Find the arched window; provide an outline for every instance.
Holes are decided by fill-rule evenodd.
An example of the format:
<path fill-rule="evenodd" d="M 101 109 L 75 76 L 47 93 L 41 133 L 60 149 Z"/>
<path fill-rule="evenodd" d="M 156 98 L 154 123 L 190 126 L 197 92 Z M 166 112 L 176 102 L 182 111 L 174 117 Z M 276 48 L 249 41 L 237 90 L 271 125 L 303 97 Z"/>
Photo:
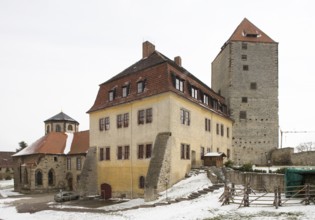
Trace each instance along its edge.
<path fill-rule="evenodd" d="M 55 179 L 54 170 L 52 169 L 50 169 L 48 173 L 48 185 L 50 186 L 54 185 L 55 181 Z"/>
<path fill-rule="evenodd" d="M 144 176 L 140 176 L 139 181 L 139 187 L 140 189 L 144 189 L 145 185 L 145 177 Z"/>
<path fill-rule="evenodd" d="M 43 178 L 42 171 L 41 170 L 37 170 L 35 173 L 35 183 L 38 187 L 39 186 L 43 185 L 43 180 L 42 176 Z"/>
<path fill-rule="evenodd" d="M 23 182 L 24 184 L 28 184 L 28 175 L 27 168 L 24 169 L 23 178 Z"/>
<path fill-rule="evenodd" d="M 61 126 L 60 125 L 56 125 L 56 132 L 61 132 Z"/>
<path fill-rule="evenodd" d="M 46 130 L 47 135 L 50 131 L 50 125 L 47 125 Z"/>
<path fill-rule="evenodd" d="M 68 130 L 71 131 L 73 130 L 73 126 L 72 125 L 68 125 Z"/>

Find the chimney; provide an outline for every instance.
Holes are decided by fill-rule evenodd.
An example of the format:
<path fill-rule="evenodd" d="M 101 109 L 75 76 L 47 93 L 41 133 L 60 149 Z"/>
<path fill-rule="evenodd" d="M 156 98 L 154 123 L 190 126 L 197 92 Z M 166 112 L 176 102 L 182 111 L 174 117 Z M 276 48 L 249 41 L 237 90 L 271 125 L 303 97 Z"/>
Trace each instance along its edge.
<path fill-rule="evenodd" d="M 155 50 L 155 45 L 154 45 L 148 41 L 145 41 L 143 44 L 143 58 L 145 58 L 152 54 Z"/>
<path fill-rule="evenodd" d="M 180 56 L 176 56 L 174 59 L 174 62 L 179 66 L 183 65 L 182 64 L 181 57 Z"/>

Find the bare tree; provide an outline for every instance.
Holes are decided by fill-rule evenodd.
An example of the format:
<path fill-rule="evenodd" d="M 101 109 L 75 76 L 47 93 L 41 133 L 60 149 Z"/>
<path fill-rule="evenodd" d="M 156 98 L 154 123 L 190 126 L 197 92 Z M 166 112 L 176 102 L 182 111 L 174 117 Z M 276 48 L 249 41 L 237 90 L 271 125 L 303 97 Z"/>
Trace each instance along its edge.
<path fill-rule="evenodd" d="M 314 142 L 307 142 L 299 144 L 296 148 L 298 152 L 304 152 L 311 151 L 315 151 L 315 149 Z"/>

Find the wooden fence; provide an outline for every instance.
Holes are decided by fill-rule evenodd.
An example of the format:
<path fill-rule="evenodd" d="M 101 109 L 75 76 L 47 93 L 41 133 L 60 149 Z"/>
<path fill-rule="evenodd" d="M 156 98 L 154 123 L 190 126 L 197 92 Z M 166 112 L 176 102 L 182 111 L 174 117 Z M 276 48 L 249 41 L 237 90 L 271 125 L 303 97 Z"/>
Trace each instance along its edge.
<path fill-rule="evenodd" d="M 240 205 L 238 207 L 261 206 L 274 206 L 276 209 L 281 206 L 297 205 L 299 204 L 310 205 L 312 201 L 315 205 L 315 185 L 306 184 L 301 186 L 297 186 L 287 187 L 284 190 L 279 187 L 275 187 L 273 192 L 268 192 L 266 188 L 262 188 L 257 190 L 252 189 L 249 184 L 242 186 L 236 186 L 232 183 L 230 187 L 226 185 L 223 194 L 220 196 L 219 201 L 222 202 L 222 205 L 226 205 L 231 203 Z"/>

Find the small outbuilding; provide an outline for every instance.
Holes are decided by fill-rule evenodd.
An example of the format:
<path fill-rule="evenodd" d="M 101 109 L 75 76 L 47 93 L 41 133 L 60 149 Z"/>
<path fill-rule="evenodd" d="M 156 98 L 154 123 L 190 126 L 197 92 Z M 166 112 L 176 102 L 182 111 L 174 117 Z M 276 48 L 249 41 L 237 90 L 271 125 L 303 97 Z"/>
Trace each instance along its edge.
<path fill-rule="evenodd" d="M 220 152 L 209 152 L 205 154 L 203 158 L 204 160 L 204 166 L 210 166 L 223 167 L 223 160 L 225 156 L 226 158 L 226 155 L 224 153 Z"/>

